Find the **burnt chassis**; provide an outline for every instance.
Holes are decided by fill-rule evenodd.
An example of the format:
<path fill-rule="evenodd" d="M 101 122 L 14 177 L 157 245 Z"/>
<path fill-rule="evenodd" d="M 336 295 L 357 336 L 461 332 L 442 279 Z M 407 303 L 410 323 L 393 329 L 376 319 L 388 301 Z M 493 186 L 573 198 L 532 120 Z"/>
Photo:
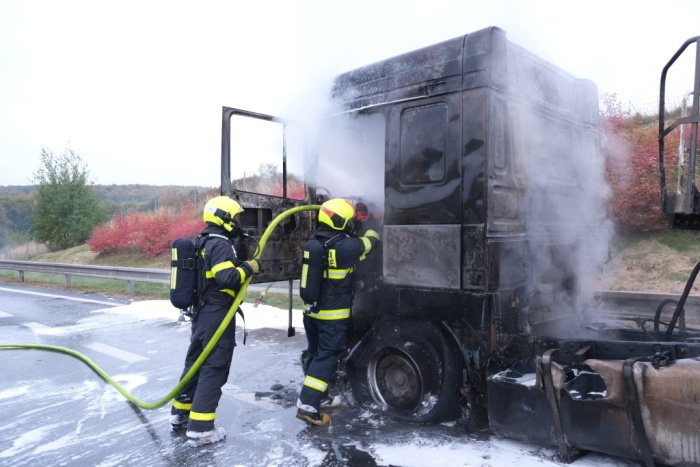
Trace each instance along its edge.
<path fill-rule="evenodd" d="M 488 411 L 491 430 L 499 435 L 557 446 L 563 460 L 570 461 L 582 451 L 592 450 L 618 456 L 636 458 L 644 465 L 700 465 L 700 322 L 696 313 L 686 317 L 687 300 L 700 268 L 699 262 L 692 272 L 679 299 L 665 299 L 659 303 L 653 316 L 642 311 L 634 315 L 619 315 L 599 309 L 587 310 L 580 323 L 577 337 L 565 339 L 538 337 L 533 339 L 532 357 L 488 377 Z M 662 322 L 662 315 L 667 305 L 674 305 L 668 322 Z M 653 323 L 653 329 L 647 329 L 648 323 Z"/>
<path fill-rule="evenodd" d="M 650 337 L 643 331 L 629 331 L 622 333 L 608 328 L 609 339 L 581 340 L 559 340 L 539 338 L 534 342 L 534 359 L 488 377 L 488 407 L 490 428 L 494 433 L 512 438 L 557 446 L 562 459 L 570 461 L 582 450 L 591 450 L 640 460 L 643 464 L 698 465 L 700 461 L 700 380 L 700 343 L 697 332 L 691 341 L 642 341 Z"/>

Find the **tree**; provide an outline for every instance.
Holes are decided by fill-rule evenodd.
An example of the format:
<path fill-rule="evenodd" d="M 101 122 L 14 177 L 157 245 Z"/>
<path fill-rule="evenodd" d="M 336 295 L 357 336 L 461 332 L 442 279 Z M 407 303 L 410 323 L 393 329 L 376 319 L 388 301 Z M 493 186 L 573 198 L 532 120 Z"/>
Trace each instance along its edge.
<path fill-rule="evenodd" d="M 78 154 L 71 149 L 66 149 L 60 156 L 55 156 L 52 152 L 42 148 L 41 157 L 41 167 L 33 174 L 33 180 L 38 187 L 32 222 L 36 239 L 47 244 L 51 250 L 62 249 L 77 245 L 86 240 L 90 235 L 94 227 L 106 220 L 106 211 L 94 192 L 87 167 Z"/>

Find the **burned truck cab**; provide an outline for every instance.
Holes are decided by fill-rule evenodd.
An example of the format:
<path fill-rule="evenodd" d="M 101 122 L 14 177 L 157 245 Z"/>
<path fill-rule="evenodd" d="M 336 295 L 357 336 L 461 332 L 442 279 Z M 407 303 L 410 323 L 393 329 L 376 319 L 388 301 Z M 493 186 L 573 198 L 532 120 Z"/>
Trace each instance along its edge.
<path fill-rule="evenodd" d="M 328 196 L 360 197 L 372 207 L 375 222 L 381 222 L 382 248 L 358 267 L 352 316 L 353 328 L 343 373 L 354 400 L 403 421 L 421 423 L 460 419 L 469 429 L 487 428 L 496 434 L 557 447 L 564 460 L 585 449 L 656 463 L 696 465 L 700 462 L 700 333 L 691 333 L 678 342 L 663 339 L 663 332 L 627 328 L 592 302 L 593 277 L 607 258 L 612 227 L 606 215 L 597 90 L 592 82 L 574 77 L 508 40 L 504 31 L 491 27 L 353 70 L 336 77 L 332 93 L 332 111 L 317 123 L 322 127 L 304 148 L 303 187 L 293 198 L 287 188 L 278 190 L 277 197 L 255 198 L 231 172 L 222 171 L 222 192 L 238 197 L 255 218 L 253 231 L 264 227 L 263 219 L 286 206 L 320 202 Z M 314 217 L 304 213 L 276 239 L 268 281 L 298 278 L 301 244 L 314 226 Z M 290 181 L 288 138 L 283 137 L 282 185 Z M 671 420 L 680 407 L 694 422 Z M 286 124 L 282 119 L 252 114 L 259 119 Z M 231 157 L 224 142 L 223 161 Z M 233 132 L 224 126 L 224 139 Z"/>
<path fill-rule="evenodd" d="M 335 97 L 348 110 L 382 115 L 386 127 L 382 271 L 375 302 L 354 307 L 353 316 L 360 321 L 369 314 L 372 326 L 359 336 L 347 363 L 350 381 L 358 398 L 371 400 L 398 417 L 418 422 L 438 421 L 462 413 L 469 419 L 486 410 L 488 376 L 493 372 L 533 358 L 533 336 L 571 329 L 579 320 L 575 308 L 586 267 L 579 264 L 584 256 L 592 263 L 607 252 L 597 244 L 608 234 L 601 187 L 597 91 L 591 82 L 574 78 L 507 40 L 503 30 L 492 27 L 346 73 L 336 80 Z"/>

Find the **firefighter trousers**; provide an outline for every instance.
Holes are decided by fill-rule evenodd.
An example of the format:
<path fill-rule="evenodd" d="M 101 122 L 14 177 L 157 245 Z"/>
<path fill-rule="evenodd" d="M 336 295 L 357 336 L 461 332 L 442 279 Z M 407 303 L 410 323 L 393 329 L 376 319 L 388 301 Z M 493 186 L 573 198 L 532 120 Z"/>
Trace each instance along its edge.
<path fill-rule="evenodd" d="M 319 410 L 321 402 L 333 377 L 337 363 L 346 346 L 349 319 L 329 320 L 316 319 L 306 315 L 303 320 L 307 338 L 309 358 L 306 365 L 304 382 L 299 397 L 301 403 Z"/>
<path fill-rule="evenodd" d="M 215 412 L 222 393 L 221 389 L 228 379 L 235 343 L 235 317 L 230 323 L 217 344 L 202 365 L 198 372 L 175 398 L 171 413 L 176 414 L 188 414 L 189 418 L 187 426 L 188 431 L 208 431 L 214 429 Z M 181 378 L 186 374 L 197 359 L 223 320 L 228 309 L 218 305 L 205 305 L 199 312 L 192 323 L 192 331 L 190 343 L 186 356 L 184 369 Z"/>

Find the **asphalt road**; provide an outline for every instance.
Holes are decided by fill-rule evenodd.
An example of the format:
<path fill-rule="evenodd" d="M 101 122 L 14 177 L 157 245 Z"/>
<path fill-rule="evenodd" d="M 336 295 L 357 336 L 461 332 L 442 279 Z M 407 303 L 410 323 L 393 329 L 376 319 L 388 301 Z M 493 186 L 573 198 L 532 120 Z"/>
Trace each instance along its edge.
<path fill-rule="evenodd" d="M 126 401 L 84 363 L 63 354 L 34 350 L 0 350 L 0 466 L 183 466 L 198 465 L 293 466 L 458 465 L 496 466 L 517 463 L 523 466 L 556 466 L 553 450 L 504 441 L 470 438 L 455 424 L 428 426 L 404 425 L 387 419 L 380 414 L 350 406 L 334 410 L 330 427 L 312 428 L 295 419 L 295 402 L 302 377 L 298 356 L 305 345 L 303 333 L 289 339 L 285 329 L 251 329 L 244 347 L 240 331 L 230 376 L 217 411 L 217 426 L 227 429 L 227 441 L 205 448 L 188 448 L 182 434 L 171 434 L 168 420 L 169 406 L 154 410 L 141 410 Z M 176 321 L 172 316 L 156 317 L 146 306 L 141 313 L 121 313 L 125 301 L 64 291 L 0 285 L 0 343 L 38 343 L 69 347 L 85 354 L 145 403 L 160 400 L 177 383 L 189 337 L 189 323 Z M 609 463 L 606 457 L 594 456 L 574 466 L 611 465 L 636 465 L 625 461 Z"/>
<path fill-rule="evenodd" d="M 0 465 L 140 465 L 377 465 L 355 439 L 373 437 L 380 423 L 352 408 L 339 408 L 329 429 L 308 428 L 294 417 L 297 392 L 301 379 L 299 356 L 305 344 L 303 334 L 288 338 L 284 329 L 249 329 L 247 344 L 243 347 L 240 329 L 230 376 L 217 412 L 217 425 L 227 429 L 227 442 L 201 449 L 187 447 L 182 434 L 171 434 L 168 421 L 169 406 L 151 411 L 138 409 L 126 401 L 81 361 L 59 353 L 23 349 L 0 351 L 0 374 L 4 375 L 0 390 Z M 3 286 L 0 290 L 0 324 L 2 343 L 39 343 L 72 348 L 88 356 L 142 401 L 152 402 L 160 399 L 177 383 L 189 337 L 189 323 L 179 323 L 171 319 L 143 319 L 129 315 L 116 315 L 99 311 L 126 303 L 103 297 L 38 289 L 25 289 Z"/>

